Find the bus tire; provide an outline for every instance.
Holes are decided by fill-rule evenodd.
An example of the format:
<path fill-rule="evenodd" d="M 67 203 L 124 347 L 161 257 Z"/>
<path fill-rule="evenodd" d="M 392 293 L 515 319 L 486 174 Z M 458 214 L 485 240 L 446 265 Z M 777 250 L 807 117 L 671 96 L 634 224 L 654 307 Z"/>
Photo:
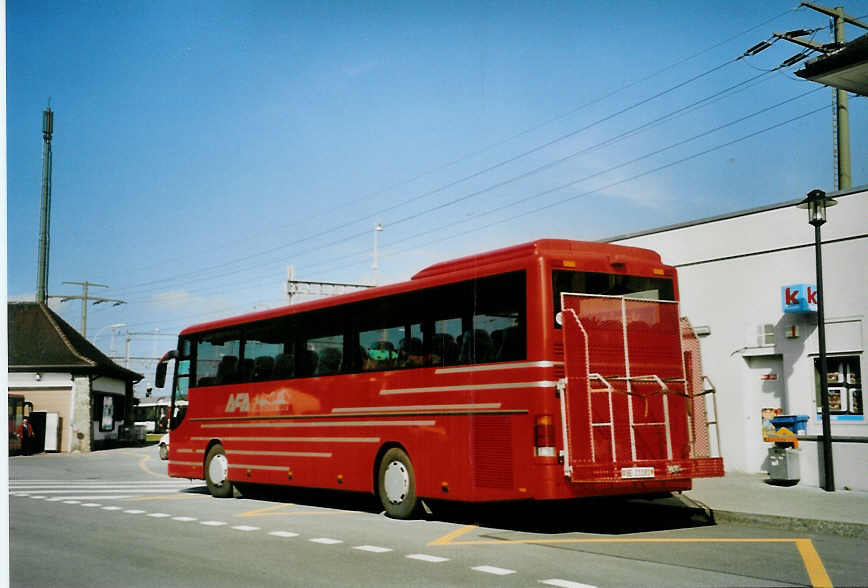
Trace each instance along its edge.
<path fill-rule="evenodd" d="M 416 493 L 414 469 L 408 455 L 401 448 L 393 447 L 384 454 L 379 463 L 377 489 L 379 498 L 388 516 L 398 519 L 410 519 L 416 513 L 418 506 L 418 501 Z"/>
<path fill-rule="evenodd" d="M 209 491 L 214 498 L 228 498 L 233 496 L 233 484 L 228 480 L 229 472 L 229 465 L 224 448 L 219 444 L 215 444 L 209 451 L 205 460 L 205 480 Z"/>

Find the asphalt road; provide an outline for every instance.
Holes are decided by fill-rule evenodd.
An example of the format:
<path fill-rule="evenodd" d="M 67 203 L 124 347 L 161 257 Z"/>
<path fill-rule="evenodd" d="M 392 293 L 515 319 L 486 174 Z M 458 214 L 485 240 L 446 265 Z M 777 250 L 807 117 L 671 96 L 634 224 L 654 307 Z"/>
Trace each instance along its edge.
<path fill-rule="evenodd" d="M 423 520 L 397 521 L 384 517 L 373 497 L 347 493 L 295 492 L 284 489 L 247 489 L 243 498 L 211 499 L 201 481 L 169 479 L 154 446 L 72 455 L 46 455 L 10 458 L 11 586 L 20 586 L 418 586 L 772 586 L 811 585 L 864 585 L 866 542 L 834 536 L 806 536 L 757 527 L 712 524 L 702 511 L 687 509 L 677 498 L 648 501 L 609 500 L 549 505 L 518 504 L 478 506 L 431 503 L 433 514 Z"/>

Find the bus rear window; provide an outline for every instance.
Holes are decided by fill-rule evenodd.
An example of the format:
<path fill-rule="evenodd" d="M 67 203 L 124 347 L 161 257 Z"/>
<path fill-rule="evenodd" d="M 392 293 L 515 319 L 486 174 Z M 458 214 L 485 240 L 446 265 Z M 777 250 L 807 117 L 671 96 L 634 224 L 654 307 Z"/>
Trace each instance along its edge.
<path fill-rule="evenodd" d="M 654 300 L 664 300 L 671 301 L 675 299 L 673 281 L 669 278 L 664 278 L 563 270 L 554 270 L 552 274 L 553 307 L 556 314 L 560 309 L 560 296 L 562 292 L 573 293 L 582 293 L 600 295 L 625 296 Z"/>

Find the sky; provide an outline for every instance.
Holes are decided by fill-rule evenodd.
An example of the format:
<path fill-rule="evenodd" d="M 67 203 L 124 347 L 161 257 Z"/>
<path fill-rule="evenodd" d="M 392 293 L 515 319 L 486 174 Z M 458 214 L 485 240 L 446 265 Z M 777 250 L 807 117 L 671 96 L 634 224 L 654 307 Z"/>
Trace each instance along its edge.
<path fill-rule="evenodd" d="M 508 2 L 99 1 L 7 1 L 8 293 L 10 300 L 33 300 L 36 292 L 42 162 L 42 110 L 50 103 L 54 116 L 49 295 L 80 295 L 83 281 L 110 286 L 90 288 L 89 294 L 126 302 L 88 306 L 87 336 L 122 365 L 128 341 L 132 368 L 146 375 L 136 394 L 150 384 L 155 362 L 182 328 L 199 322 L 284 305 L 288 266 L 299 280 L 362 284 L 402 282 L 431 263 L 541 238 L 596 239 L 792 200 L 815 188 L 835 190 L 833 117 L 834 90 L 801 79 L 779 64 L 802 49 L 783 40 L 757 55 L 739 59 L 748 48 L 778 32 L 811 27 L 816 41 L 828 42 L 830 19 L 791 0 Z M 849 96 L 853 186 L 868 184 L 868 97 Z M 50 298 L 50 305 L 73 326 L 80 329 L 81 302 Z M 836 2 L 852 17 L 868 19 L 868 0 Z M 848 24 L 848 40 L 867 32 Z"/>

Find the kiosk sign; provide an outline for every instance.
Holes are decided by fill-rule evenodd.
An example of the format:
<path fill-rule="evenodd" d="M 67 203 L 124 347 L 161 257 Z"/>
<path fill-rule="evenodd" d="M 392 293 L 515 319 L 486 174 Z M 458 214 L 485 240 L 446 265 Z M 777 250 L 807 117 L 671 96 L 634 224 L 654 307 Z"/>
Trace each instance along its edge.
<path fill-rule="evenodd" d="M 817 287 L 813 284 L 796 284 L 781 287 L 782 312 L 786 313 L 808 313 L 817 311 Z"/>

